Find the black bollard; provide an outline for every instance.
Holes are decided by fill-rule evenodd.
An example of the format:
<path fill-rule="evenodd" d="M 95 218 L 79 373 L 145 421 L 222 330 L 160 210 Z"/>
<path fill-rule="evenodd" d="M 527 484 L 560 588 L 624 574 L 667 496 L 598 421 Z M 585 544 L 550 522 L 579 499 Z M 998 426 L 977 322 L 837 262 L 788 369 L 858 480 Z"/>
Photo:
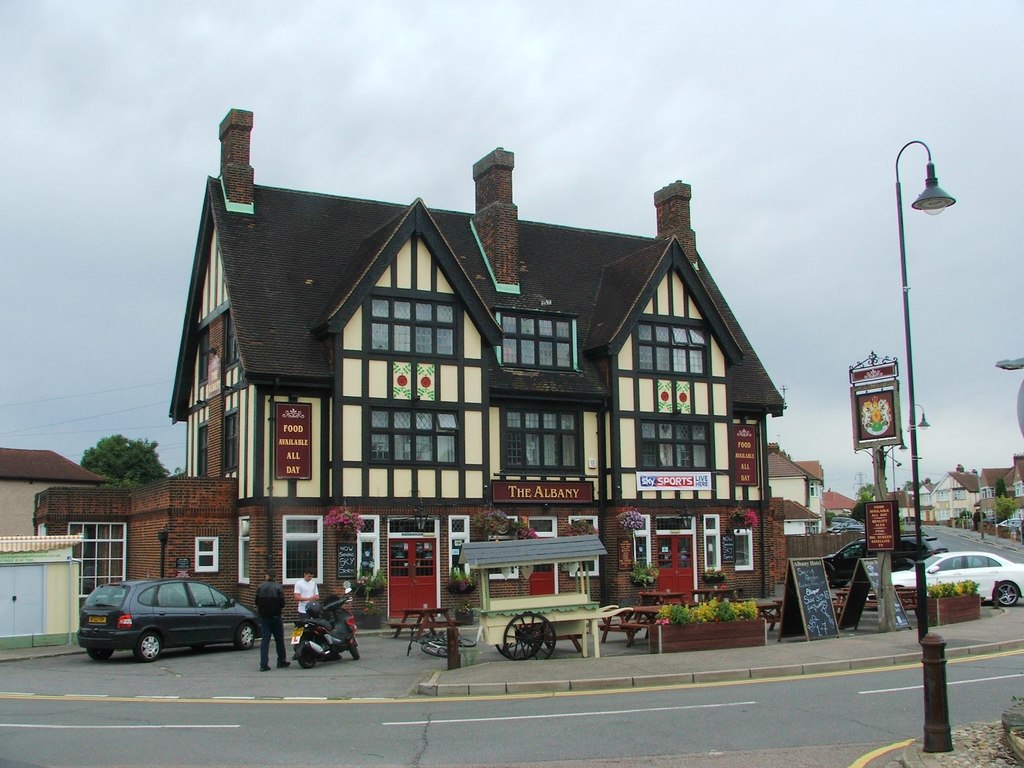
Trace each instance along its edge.
<path fill-rule="evenodd" d="M 447 630 L 446 638 L 447 642 L 447 669 L 450 670 L 461 668 L 461 662 L 459 638 L 459 631 L 457 627 L 449 626 Z"/>
<path fill-rule="evenodd" d="M 929 633 L 920 641 L 923 652 L 922 659 L 925 718 L 923 751 L 927 753 L 948 752 L 953 751 L 948 711 L 946 676 L 946 661 L 944 656 L 945 642 L 940 636 Z"/>

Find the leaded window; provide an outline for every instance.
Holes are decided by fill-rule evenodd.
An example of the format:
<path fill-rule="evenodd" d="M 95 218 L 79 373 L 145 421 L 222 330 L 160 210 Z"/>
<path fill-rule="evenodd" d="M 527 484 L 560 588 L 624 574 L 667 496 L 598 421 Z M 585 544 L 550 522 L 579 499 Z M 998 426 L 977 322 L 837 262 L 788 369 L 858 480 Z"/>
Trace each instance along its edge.
<path fill-rule="evenodd" d="M 518 409 L 508 409 L 505 414 L 504 424 L 505 468 L 544 468 L 562 470 L 579 468 L 579 419 L 575 413 Z"/>
<path fill-rule="evenodd" d="M 374 297 L 370 303 L 371 325 L 370 347 L 373 351 L 423 355 L 452 356 L 456 354 L 455 330 L 456 326 L 456 307 L 452 304 L 428 301 L 382 297 Z"/>
<path fill-rule="evenodd" d="M 710 429 L 708 423 L 667 421 L 645 421 L 640 423 L 640 463 L 642 468 L 651 469 L 683 470 L 707 468 L 710 454 Z"/>
<path fill-rule="evenodd" d="M 529 315 L 503 314 L 501 320 L 503 334 L 502 357 L 503 365 L 528 368 L 550 368 L 571 370 L 573 366 L 572 341 L 572 324 L 570 319 Z"/>
<path fill-rule="evenodd" d="M 704 332 L 700 329 L 666 324 L 640 323 L 637 328 L 637 365 L 639 370 L 670 374 L 679 374 L 704 375 L 706 370 L 707 343 Z"/>
<path fill-rule="evenodd" d="M 371 430 L 370 435 L 370 457 L 372 461 L 393 463 L 418 462 L 453 464 L 457 462 L 457 415 L 451 412 L 421 411 L 390 409 L 372 409 L 370 413 Z"/>

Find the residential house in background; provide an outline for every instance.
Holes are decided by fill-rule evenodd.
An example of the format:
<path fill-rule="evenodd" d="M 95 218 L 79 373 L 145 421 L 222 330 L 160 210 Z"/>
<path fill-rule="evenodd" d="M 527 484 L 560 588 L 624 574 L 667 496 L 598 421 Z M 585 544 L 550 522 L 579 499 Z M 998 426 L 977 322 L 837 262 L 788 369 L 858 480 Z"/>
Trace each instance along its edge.
<path fill-rule="evenodd" d="M 843 516 L 851 516 L 857 501 L 830 489 L 823 493 L 822 498 L 822 509 L 824 517 L 827 520 L 836 515 Z"/>
<path fill-rule="evenodd" d="M 979 499 L 980 477 L 977 471 L 966 472 L 960 464 L 955 471 L 947 472 L 931 489 L 931 514 L 927 517 L 922 510 L 922 521 L 943 524 L 948 520 L 953 520 L 961 517 L 972 518 Z"/>
<path fill-rule="evenodd" d="M 807 513 L 796 510 L 791 506 L 787 507 L 785 528 L 787 535 L 823 532 L 825 527 L 821 504 L 822 500 L 823 474 L 820 463 L 816 461 L 795 462 L 775 443 L 770 443 L 768 458 L 769 481 L 771 489 L 771 495 L 800 506 Z"/>
<path fill-rule="evenodd" d="M 36 494 L 52 486 L 86 487 L 97 487 L 105 482 L 104 478 L 49 450 L 37 450 L 0 448 L 0 536 L 29 535 L 35 533 L 33 522 Z"/>

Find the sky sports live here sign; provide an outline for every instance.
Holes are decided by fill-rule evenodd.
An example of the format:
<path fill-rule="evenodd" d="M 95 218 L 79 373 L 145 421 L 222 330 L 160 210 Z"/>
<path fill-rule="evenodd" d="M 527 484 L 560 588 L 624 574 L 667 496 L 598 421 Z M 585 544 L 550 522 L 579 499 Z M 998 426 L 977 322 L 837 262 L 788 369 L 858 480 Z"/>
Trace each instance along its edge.
<path fill-rule="evenodd" d="M 636 472 L 636 488 L 637 492 L 652 491 L 712 491 L 712 477 L 710 472 Z"/>
<path fill-rule="evenodd" d="M 867 502 L 865 506 L 865 522 L 867 545 L 868 551 L 889 551 L 894 550 L 899 529 L 896 502 L 890 500 Z"/>

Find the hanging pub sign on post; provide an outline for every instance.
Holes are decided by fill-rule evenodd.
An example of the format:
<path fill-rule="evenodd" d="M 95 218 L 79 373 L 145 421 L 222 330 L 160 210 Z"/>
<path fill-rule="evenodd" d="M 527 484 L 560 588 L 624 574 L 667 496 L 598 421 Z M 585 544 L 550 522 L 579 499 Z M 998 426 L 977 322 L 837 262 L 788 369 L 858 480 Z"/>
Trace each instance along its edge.
<path fill-rule="evenodd" d="M 887 445 L 903 445 L 903 440 L 901 428 L 898 368 L 896 361 L 888 358 L 880 359 L 873 352 L 867 359 L 850 367 L 851 398 L 854 444 L 855 451 Z"/>

